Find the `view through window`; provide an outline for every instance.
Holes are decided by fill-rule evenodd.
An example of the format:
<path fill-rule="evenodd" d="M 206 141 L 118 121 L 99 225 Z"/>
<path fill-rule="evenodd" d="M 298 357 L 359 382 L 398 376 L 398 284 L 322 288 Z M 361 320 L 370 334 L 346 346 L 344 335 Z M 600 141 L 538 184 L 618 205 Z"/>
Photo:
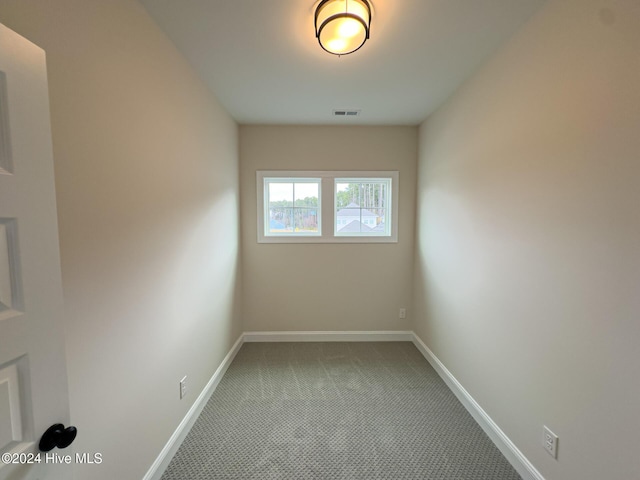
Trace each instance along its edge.
<path fill-rule="evenodd" d="M 337 178 L 335 182 L 335 234 L 341 236 L 390 236 L 389 212 L 391 183 L 391 178 L 375 178 L 371 179 L 357 178 Z"/>
<path fill-rule="evenodd" d="M 265 230 L 266 235 L 321 235 L 320 224 L 320 179 L 265 179 L 265 205 L 268 211 L 266 216 L 268 220 Z"/>

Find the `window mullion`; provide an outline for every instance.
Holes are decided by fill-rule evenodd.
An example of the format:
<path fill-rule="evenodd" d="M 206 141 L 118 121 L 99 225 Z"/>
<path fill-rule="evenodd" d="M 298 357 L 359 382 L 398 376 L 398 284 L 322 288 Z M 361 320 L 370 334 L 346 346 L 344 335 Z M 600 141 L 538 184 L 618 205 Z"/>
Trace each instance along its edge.
<path fill-rule="evenodd" d="M 334 179 L 323 177 L 321 181 L 321 201 L 322 231 L 321 238 L 330 238 L 334 236 L 335 228 L 334 208 L 335 196 L 335 191 Z"/>

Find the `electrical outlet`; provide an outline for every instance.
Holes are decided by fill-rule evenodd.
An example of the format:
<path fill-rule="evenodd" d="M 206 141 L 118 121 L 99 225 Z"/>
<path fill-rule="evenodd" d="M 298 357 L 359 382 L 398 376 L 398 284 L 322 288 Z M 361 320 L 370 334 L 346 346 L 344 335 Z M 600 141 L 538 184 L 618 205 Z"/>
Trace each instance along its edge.
<path fill-rule="evenodd" d="M 406 309 L 404 308 L 400 308 L 399 311 L 399 318 L 401 319 L 405 319 L 406 317 Z"/>
<path fill-rule="evenodd" d="M 558 436 L 553 433 L 547 426 L 543 426 L 543 446 L 545 449 L 552 457 L 557 459 Z"/>
<path fill-rule="evenodd" d="M 184 398 L 186 396 L 187 390 L 187 383 L 186 385 L 187 376 L 184 376 L 180 381 L 180 399 Z"/>

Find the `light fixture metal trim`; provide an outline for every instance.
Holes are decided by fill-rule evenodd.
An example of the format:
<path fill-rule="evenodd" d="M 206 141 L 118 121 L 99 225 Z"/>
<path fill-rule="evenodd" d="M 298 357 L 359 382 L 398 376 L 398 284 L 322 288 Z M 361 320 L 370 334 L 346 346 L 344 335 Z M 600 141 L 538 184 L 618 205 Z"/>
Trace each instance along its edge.
<path fill-rule="evenodd" d="M 339 56 L 350 54 L 360 49 L 369 38 L 370 34 L 370 27 L 372 12 L 371 6 L 368 0 L 322 0 L 315 9 L 314 24 L 317 39 L 321 47 L 329 53 Z M 361 36 L 362 40 L 356 47 L 341 51 L 323 43 L 322 33 L 327 26 L 341 19 L 351 19 L 356 21 L 363 28 L 350 37 Z M 338 6 L 345 5 L 338 11 L 329 13 L 325 18 L 321 17 L 325 8 L 329 8 L 333 5 Z M 361 10 L 365 15 L 360 15 L 349 11 L 349 3 L 351 2 L 357 6 L 356 11 Z M 319 24 L 318 18 L 322 19 Z M 336 40 L 336 37 L 331 40 Z"/>

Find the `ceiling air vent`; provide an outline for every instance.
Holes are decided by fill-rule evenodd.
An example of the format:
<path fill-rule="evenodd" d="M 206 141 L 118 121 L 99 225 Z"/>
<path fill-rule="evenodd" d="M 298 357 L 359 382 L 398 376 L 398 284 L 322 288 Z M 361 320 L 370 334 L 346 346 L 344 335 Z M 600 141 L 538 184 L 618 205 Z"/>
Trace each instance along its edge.
<path fill-rule="evenodd" d="M 336 109 L 334 110 L 333 111 L 333 116 L 338 117 L 352 117 L 359 116 L 361 111 L 362 110 L 348 109 Z"/>

